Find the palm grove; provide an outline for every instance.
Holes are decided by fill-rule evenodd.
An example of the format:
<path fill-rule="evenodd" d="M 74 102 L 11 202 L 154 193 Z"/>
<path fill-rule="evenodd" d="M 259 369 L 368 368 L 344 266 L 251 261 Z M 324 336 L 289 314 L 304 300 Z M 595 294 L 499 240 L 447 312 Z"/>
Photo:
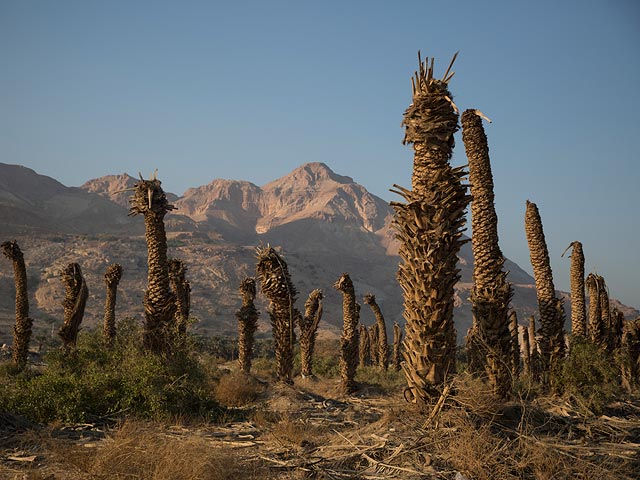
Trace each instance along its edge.
<path fill-rule="evenodd" d="M 540 328 L 536 328 L 533 316 L 521 329 L 510 306 L 512 292 L 499 243 L 488 142 L 482 122 L 486 117 L 477 109 L 467 109 L 461 116 L 462 136 L 469 168 L 450 166 L 456 131 L 460 130 L 459 113 L 449 89 L 455 56 L 440 79 L 434 75 L 434 60 L 419 58 L 418 69 L 412 77 L 412 102 L 403 115 L 404 143 L 412 146 L 414 153 L 411 189 L 393 185 L 402 200 L 392 203 L 400 260 L 397 276 L 404 298 L 404 330 L 395 322 L 390 350 L 384 315 L 373 294 L 367 293 L 361 300 L 371 308 L 377 321 L 368 328 L 360 323 L 360 304 L 349 273 L 342 273 L 333 285 L 343 297 L 343 327 L 340 342 L 340 385 L 346 395 L 359 390 L 355 378 L 358 365 L 375 364 L 384 372 L 391 362 L 395 370 L 402 369 L 407 380 L 406 398 L 417 404 L 426 404 L 439 395 L 456 374 L 457 350 L 454 317 L 454 287 L 460 278 L 457 255 L 464 242 L 463 233 L 469 203 L 471 210 L 474 287 L 471 294 L 473 323 L 465 339 L 466 369 L 487 381 L 496 397 L 509 397 L 514 382 L 523 374 L 547 389 L 562 389 L 556 375 L 572 348 L 585 342 L 616 356 L 621 384 L 629 389 L 638 382 L 640 350 L 640 319 L 625 321 L 620 311 L 611 308 L 604 278 L 592 273 L 585 278 L 583 245 L 578 241 L 571 243 L 571 276 L 572 330 L 570 336 L 564 331 L 565 309 L 555 290 L 540 213 L 534 202 L 526 201 L 524 225 L 535 278 Z M 260 313 L 254 302 L 259 289 L 270 304 L 267 310 L 271 325 L 278 381 L 293 382 L 295 348 L 299 346 L 302 378 L 313 377 L 314 344 L 322 315 L 323 293 L 319 288 L 310 292 L 301 312 L 296 306 L 298 293 L 281 250 L 262 244 L 256 250 L 256 278 L 247 277 L 238 287 L 242 301 L 237 312 L 239 369 L 247 375 L 251 374 L 254 338 Z M 146 181 L 142 177 L 132 190 L 130 214 L 143 216 L 148 254 L 148 284 L 143 301 L 144 317 L 141 349 L 170 360 L 171 353 L 186 342 L 189 322 L 190 286 L 184 261 L 169 258 L 164 218 L 172 209 L 156 175 Z M 24 256 L 15 240 L 2 243 L 3 255 L 13 262 L 17 307 L 11 360 L 18 371 L 27 367 L 32 324 L 29 312 Z M 79 264 L 71 263 L 60 272 L 65 289 L 63 324 L 59 331 L 67 355 L 73 353 L 89 290 Z M 117 336 L 115 309 L 118 282 L 125 271 L 115 263 L 104 272 L 107 295 L 104 319 L 104 349 L 111 349 Z M 588 313 L 585 288 L 589 291 Z"/>

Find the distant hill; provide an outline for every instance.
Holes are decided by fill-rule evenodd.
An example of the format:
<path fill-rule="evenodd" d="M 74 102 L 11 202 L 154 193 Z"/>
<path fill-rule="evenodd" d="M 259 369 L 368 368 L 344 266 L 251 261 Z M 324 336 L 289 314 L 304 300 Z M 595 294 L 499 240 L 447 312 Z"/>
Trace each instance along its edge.
<path fill-rule="evenodd" d="M 392 211 L 388 204 L 348 177 L 335 173 L 324 163 L 307 163 L 287 175 L 261 187 L 246 181 L 216 179 L 205 185 L 187 190 L 181 198 L 168 192 L 168 197 L 178 209 L 166 216 L 170 256 L 183 259 L 189 267 L 188 277 L 192 285 L 192 315 L 199 320 L 193 328 L 204 333 L 234 334 L 236 329 L 234 313 L 241 301 L 236 288 L 244 277 L 255 275 L 255 245 L 267 243 L 281 248 L 299 293 L 297 304 L 301 307 L 311 289 L 322 288 L 325 294 L 325 312 L 323 327 L 329 334 L 338 334 L 342 323 L 341 298 L 331 284 L 345 271 L 351 274 L 359 299 L 367 292 L 375 293 L 390 326 L 395 319 L 402 323 L 402 297 L 395 276 L 399 259 L 391 225 Z M 142 218 L 128 217 L 128 191 L 137 181 L 127 174 L 111 175 L 87 181 L 81 188 L 66 187 L 55 180 L 21 166 L 0 164 L 0 218 L 3 238 L 19 240 L 27 264 L 32 315 L 39 330 L 48 332 L 61 322 L 63 289 L 58 274 L 68 262 L 79 262 L 87 278 L 90 292 L 86 316 L 87 324 L 102 322 L 104 295 L 104 270 L 111 261 L 121 263 L 124 271 L 118 294 L 117 315 L 141 317 L 143 296 L 146 283 L 146 248 Z M 461 281 L 458 285 L 455 314 L 459 340 L 463 337 L 471 322 L 469 295 L 473 265 L 471 246 L 466 244 L 460 254 Z M 507 260 L 510 280 L 515 284 L 514 305 L 522 322 L 537 309 L 533 279 L 517 265 Z M 0 258 L 0 342 L 9 340 L 13 319 L 13 279 L 10 262 Z M 265 299 L 259 296 L 262 313 L 260 327 L 264 332 L 270 328 Z M 374 323 L 373 314 L 365 306 L 360 313 L 365 324 Z M 628 317 L 639 315 L 632 309 L 626 309 Z"/>

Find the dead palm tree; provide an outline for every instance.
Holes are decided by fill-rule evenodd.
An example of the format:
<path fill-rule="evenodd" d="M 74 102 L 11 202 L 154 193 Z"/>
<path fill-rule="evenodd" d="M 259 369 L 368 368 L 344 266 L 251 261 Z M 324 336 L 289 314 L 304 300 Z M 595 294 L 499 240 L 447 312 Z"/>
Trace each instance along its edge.
<path fill-rule="evenodd" d="M 15 289 L 15 304 L 16 320 L 14 328 L 14 332 L 12 348 L 12 360 L 15 366 L 19 369 L 23 369 L 27 363 L 33 321 L 29 316 L 29 308 L 27 288 L 27 280 L 26 269 L 23 254 L 16 240 L 4 242 L 1 246 L 5 257 L 12 261 L 13 266 Z"/>
<path fill-rule="evenodd" d="M 401 368 L 401 344 L 403 335 L 402 330 L 400 326 L 397 322 L 394 322 L 393 330 L 394 334 L 393 341 L 393 361 L 394 369 L 398 372 Z"/>
<path fill-rule="evenodd" d="M 179 259 L 171 259 L 169 262 L 169 273 L 170 283 L 175 295 L 175 301 L 176 307 L 174 316 L 175 322 L 175 328 L 180 338 L 184 338 L 186 334 L 188 324 L 189 324 L 191 288 L 189 281 L 185 279 L 187 269 L 183 261 Z"/>
<path fill-rule="evenodd" d="M 588 290 L 589 298 L 589 320 L 588 331 L 590 340 L 595 344 L 601 347 L 604 347 L 606 343 L 606 326 L 602 323 L 602 318 L 600 298 L 600 276 L 592 273 L 590 273 L 586 278 L 586 286 Z"/>
<path fill-rule="evenodd" d="M 510 348 L 511 356 L 511 367 L 510 372 L 513 379 L 517 378 L 520 372 L 520 355 L 519 334 L 519 330 L 517 316 L 515 310 L 512 310 L 509 315 Z"/>
<path fill-rule="evenodd" d="M 512 294 L 512 289 L 503 267 L 505 259 L 500 249 L 498 241 L 498 220 L 494 204 L 494 187 L 487 139 L 482 123 L 482 114 L 476 110 L 466 110 L 461 117 L 463 131 L 462 136 L 469 164 L 469 175 L 471 195 L 472 231 L 472 247 L 474 258 L 474 267 L 473 274 L 474 284 L 471 295 L 472 309 L 479 342 L 484 348 L 486 372 L 495 395 L 505 396 L 510 388 L 511 380 L 509 368 L 512 343 L 509 327 L 508 310 Z"/>
<path fill-rule="evenodd" d="M 63 341 L 65 349 L 70 350 L 76 345 L 79 328 L 82 321 L 88 296 L 88 289 L 79 264 L 75 263 L 70 263 L 63 270 L 61 274 L 62 281 L 65 287 L 65 296 L 63 301 L 64 319 L 63 324 L 58 333 Z"/>
<path fill-rule="evenodd" d="M 115 340 L 116 333 L 115 310 L 118 285 L 121 279 L 122 273 L 122 268 L 120 264 L 114 263 L 109 266 L 106 271 L 104 276 L 106 285 L 106 295 L 103 328 L 103 336 L 105 343 L 108 347 L 112 347 Z"/>
<path fill-rule="evenodd" d="M 640 316 L 634 320 L 625 322 L 622 342 L 622 346 L 625 358 L 624 361 L 622 374 L 623 378 L 623 382 L 629 392 L 640 383 Z"/>
<path fill-rule="evenodd" d="M 318 326 L 322 317 L 323 309 L 322 303 L 323 295 L 321 289 L 314 289 L 309 295 L 305 305 L 305 312 L 304 316 L 299 316 L 300 340 L 301 374 L 303 378 L 309 377 L 313 377 L 312 362 Z"/>
<path fill-rule="evenodd" d="M 433 77 L 433 62 L 422 62 L 419 56 L 419 69 L 413 80 L 413 101 L 406 111 L 402 124 L 405 128 L 404 143 L 413 144 L 414 153 L 412 191 L 395 185 L 404 202 L 392 202 L 395 213 L 394 224 L 400 244 L 399 253 L 401 260 L 398 273 L 398 279 L 404 295 L 404 316 L 406 320 L 403 367 L 414 402 L 426 402 L 439 384 L 455 371 L 456 334 L 453 322 L 454 287 L 460 277 L 456 256 L 464 242 L 461 238 L 469 196 L 461 180 L 466 174 L 463 168 L 452 168 L 449 163 L 454 145 L 454 134 L 458 128 L 458 114 L 448 89 L 450 67 L 440 81 Z"/>
<path fill-rule="evenodd" d="M 551 369 L 557 367 L 565 352 L 564 327 L 564 311 L 561 300 L 556 297 L 549 257 L 541 219 L 536 203 L 526 201 L 525 228 L 535 280 L 541 326 L 539 346 L 543 373 L 547 374 Z"/>
<path fill-rule="evenodd" d="M 378 365 L 378 349 L 373 347 L 377 346 L 379 341 L 378 339 L 379 337 L 378 330 L 378 323 L 373 323 L 375 324 L 370 325 L 368 329 L 369 342 L 370 348 L 370 360 L 372 365 Z"/>
<path fill-rule="evenodd" d="M 540 363 L 540 356 L 539 352 L 537 339 L 536 334 L 536 327 L 535 318 L 532 314 L 529 318 L 528 332 L 528 336 L 530 347 L 530 354 L 531 374 L 534 380 L 539 380 L 540 370 L 541 370 Z"/>
<path fill-rule="evenodd" d="M 614 350 L 620 347 L 622 339 L 624 322 L 624 314 L 617 308 L 613 306 L 611 317 L 611 325 L 610 330 L 611 342 L 611 346 Z"/>
<path fill-rule="evenodd" d="M 353 393 L 356 389 L 355 377 L 358 361 L 358 349 L 359 345 L 358 334 L 358 327 L 359 317 L 353 284 L 347 272 L 342 275 L 333 286 L 343 294 L 343 329 L 341 337 L 341 355 L 339 363 L 341 376 L 341 385 L 344 393 L 348 394 Z"/>
<path fill-rule="evenodd" d="M 168 353 L 170 349 L 170 330 L 176 309 L 175 296 L 170 288 L 166 235 L 164 223 L 165 214 L 176 208 L 169 203 L 159 181 L 155 177 L 149 180 L 141 179 L 134 187 L 134 193 L 130 200 L 131 206 L 129 215 L 136 215 L 140 214 L 144 215 L 145 234 L 148 251 L 148 284 L 143 301 L 145 313 L 145 320 L 143 338 L 144 344 L 147 349 L 155 353 Z"/>
<path fill-rule="evenodd" d="M 258 321 L 259 313 L 255 306 L 254 302 L 256 294 L 256 281 L 252 278 L 245 278 L 241 283 L 239 288 L 242 299 L 242 306 L 236 313 L 236 317 L 238 321 L 239 337 L 238 342 L 239 358 L 238 358 L 241 370 L 248 374 L 251 368 L 254 339 L 254 335 L 258 325 Z"/>
<path fill-rule="evenodd" d="M 584 267 L 585 259 L 581 242 L 573 241 L 562 255 L 570 248 L 572 247 L 570 273 L 571 299 L 572 337 L 586 337 L 587 331 L 585 301 L 585 272 Z"/>
<path fill-rule="evenodd" d="M 295 307 L 295 303 L 297 292 L 291 280 L 287 265 L 283 258 L 272 247 L 268 246 L 256 248 L 257 260 L 256 272 L 263 294 L 270 300 L 269 314 L 271 319 L 277 367 L 277 376 L 280 381 L 291 383 L 291 378 L 293 366 L 293 347 L 295 340 L 295 322 L 300 314 Z"/>
<path fill-rule="evenodd" d="M 375 316 L 378 332 L 378 341 L 375 347 L 377 350 L 377 357 L 378 361 L 377 365 L 386 371 L 388 369 L 389 359 L 389 347 L 384 317 L 379 306 L 376 302 L 375 295 L 369 293 L 364 296 L 364 303 L 369 305 Z"/>
<path fill-rule="evenodd" d="M 522 350 L 523 352 L 523 371 L 524 375 L 529 376 L 532 374 L 532 369 L 531 354 L 529 336 L 529 329 L 524 327 L 523 334 Z"/>
<path fill-rule="evenodd" d="M 364 367 L 370 364 L 370 340 L 368 330 L 364 324 L 360 324 L 358 329 L 359 333 L 359 363 L 360 367 Z"/>
<path fill-rule="evenodd" d="M 598 300 L 600 304 L 601 322 L 604 329 L 605 345 L 608 350 L 613 351 L 611 331 L 611 316 L 609 296 L 607 286 L 603 277 L 599 276 L 599 283 Z"/>

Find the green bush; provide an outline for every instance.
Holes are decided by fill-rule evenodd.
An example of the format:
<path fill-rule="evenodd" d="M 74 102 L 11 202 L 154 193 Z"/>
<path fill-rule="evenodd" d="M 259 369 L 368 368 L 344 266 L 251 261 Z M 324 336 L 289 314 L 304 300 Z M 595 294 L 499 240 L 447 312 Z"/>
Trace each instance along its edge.
<path fill-rule="evenodd" d="M 139 348 L 140 329 L 132 322 L 121 322 L 113 350 L 104 348 L 101 332 L 84 333 L 80 335 L 77 350 L 68 354 L 60 350 L 53 351 L 45 356 L 46 367 L 40 372 L 27 371 L 15 376 L 8 368 L 0 369 L 0 410 L 11 411 L 36 421 L 44 422 L 56 419 L 63 421 L 90 421 L 96 418 L 124 413 L 141 418 L 166 419 L 178 416 L 212 417 L 220 412 L 213 395 L 210 379 L 188 346 L 182 346 L 169 356 L 162 357 L 147 353 Z"/>
<path fill-rule="evenodd" d="M 601 413 L 605 406 L 615 399 L 620 392 L 619 379 L 620 375 L 619 366 L 616 362 L 613 355 L 589 342 L 583 340 L 573 339 L 570 352 L 557 372 L 552 373 L 552 385 L 579 407 L 585 408 L 596 414 Z"/>

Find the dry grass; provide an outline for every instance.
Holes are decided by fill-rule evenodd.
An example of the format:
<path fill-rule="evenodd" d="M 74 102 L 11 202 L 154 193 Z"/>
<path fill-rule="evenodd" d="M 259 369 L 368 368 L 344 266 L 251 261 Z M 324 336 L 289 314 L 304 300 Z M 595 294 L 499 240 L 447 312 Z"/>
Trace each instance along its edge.
<path fill-rule="evenodd" d="M 256 401 L 265 390 L 266 386 L 262 384 L 254 377 L 246 374 L 241 371 L 236 371 L 221 377 L 215 389 L 214 395 L 217 401 L 223 405 L 229 407 L 241 407 Z"/>

